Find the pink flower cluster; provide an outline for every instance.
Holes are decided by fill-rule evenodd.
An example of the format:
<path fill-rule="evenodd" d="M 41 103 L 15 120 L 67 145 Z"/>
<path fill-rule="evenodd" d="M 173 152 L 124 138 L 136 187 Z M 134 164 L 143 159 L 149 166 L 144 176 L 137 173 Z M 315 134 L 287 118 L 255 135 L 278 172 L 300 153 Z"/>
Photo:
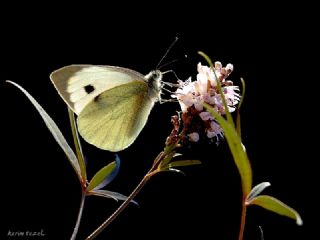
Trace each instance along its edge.
<path fill-rule="evenodd" d="M 204 66 L 199 63 L 197 67 L 198 72 L 196 81 L 191 81 L 191 78 L 185 81 L 179 81 L 180 86 L 176 91 L 175 96 L 178 100 L 182 110 L 182 121 L 190 123 L 196 114 L 201 119 L 204 127 L 204 132 L 209 139 L 216 137 L 217 142 L 218 140 L 223 137 L 223 131 L 219 124 L 214 119 L 209 112 L 204 111 L 203 103 L 209 103 L 216 111 L 222 115 L 225 114 L 225 109 L 222 101 L 222 97 L 217 88 L 217 81 L 220 81 L 229 111 L 232 112 L 236 109 L 236 106 L 240 100 L 239 87 L 233 85 L 232 81 L 226 80 L 233 70 L 233 64 L 228 64 L 224 68 L 220 62 L 215 62 L 215 67 L 214 69 Z M 189 140 L 195 142 L 199 140 L 202 129 L 201 128 L 194 129 L 189 129 Z"/>

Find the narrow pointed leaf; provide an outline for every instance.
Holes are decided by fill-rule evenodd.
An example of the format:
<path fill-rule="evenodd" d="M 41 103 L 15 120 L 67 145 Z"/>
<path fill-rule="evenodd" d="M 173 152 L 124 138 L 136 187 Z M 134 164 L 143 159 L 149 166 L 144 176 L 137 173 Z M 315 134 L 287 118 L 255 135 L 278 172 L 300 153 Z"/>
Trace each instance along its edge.
<path fill-rule="evenodd" d="M 254 198 L 249 202 L 248 201 L 247 205 L 257 205 L 262 207 L 268 210 L 279 214 L 296 220 L 297 225 L 301 225 L 304 223 L 303 222 L 298 212 L 293 209 L 279 200 L 273 197 L 266 195 L 261 195 Z"/>
<path fill-rule="evenodd" d="M 268 182 L 263 182 L 259 184 L 254 187 L 251 191 L 247 197 L 247 198 L 246 202 L 250 202 L 253 198 L 259 195 L 265 188 L 270 186 L 271 184 Z"/>
<path fill-rule="evenodd" d="M 7 80 L 7 82 L 13 85 L 22 91 L 34 106 L 44 121 L 47 127 L 53 136 L 56 141 L 65 153 L 68 159 L 76 173 L 80 181 L 81 181 L 81 173 L 80 168 L 77 157 L 76 156 L 64 137 L 56 124 L 36 100 L 22 87 L 16 83 Z"/>
<path fill-rule="evenodd" d="M 209 105 L 206 103 L 204 103 L 204 107 L 213 115 L 223 129 L 230 149 L 241 177 L 242 186 L 243 192 L 245 196 L 250 192 L 252 185 L 252 171 L 249 160 L 242 146 L 241 139 L 240 135 L 238 135 L 237 131 L 231 115 L 228 108 L 223 91 L 222 91 L 220 82 L 217 80 L 217 86 L 220 93 L 221 94 L 227 120 L 226 120 L 219 114 Z M 212 69 L 215 69 L 211 60 L 206 54 L 202 52 L 197 52 L 206 59 Z M 214 72 L 215 75 L 215 71 Z"/>
<path fill-rule="evenodd" d="M 182 161 L 177 161 L 169 163 L 169 168 L 173 168 L 177 167 L 188 166 L 201 164 L 201 161 L 197 160 L 180 160 Z"/>
<path fill-rule="evenodd" d="M 241 179 L 243 192 L 246 196 L 250 193 L 252 186 L 252 171 L 250 163 L 247 155 L 244 149 L 239 136 L 234 126 L 227 121 L 208 104 L 204 102 L 204 106 L 215 118 L 215 119 L 220 125 L 223 129 L 227 141 L 234 160 L 239 172 Z"/>
<path fill-rule="evenodd" d="M 99 190 L 97 189 L 100 189 L 104 187 L 114 180 L 114 179 L 117 175 L 119 171 L 120 167 L 120 159 L 118 155 L 116 153 L 115 156 L 116 154 L 115 162 L 116 166 L 109 175 L 107 175 L 103 181 L 97 186 L 93 189 Z"/>
<path fill-rule="evenodd" d="M 77 156 L 80 168 L 82 179 L 83 177 L 84 181 L 85 183 L 87 179 L 86 172 L 86 166 L 80 142 L 79 135 L 77 129 L 73 111 L 68 107 L 68 110 L 70 122 L 73 138 Z"/>
<path fill-rule="evenodd" d="M 242 86 L 242 91 L 240 101 L 238 105 L 238 109 L 240 109 L 242 105 L 244 100 L 246 87 L 245 82 L 243 78 L 240 78 Z"/>
<path fill-rule="evenodd" d="M 176 154 L 174 150 L 173 152 L 168 153 L 162 161 L 161 159 L 161 161 L 158 168 L 159 170 L 164 168 L 168 168 L 168 165 L 172 159 L 175 155 Z"/>
<path fill-rule="evenodd" d="M 88 191 L 88 195 L 101 196 L 99 197 L 111 198 L 117 201 L 119 200 L 123 201 L 127 200 L 128 197 L 122 194 L 116 192 L 105 190 L 93 190 L 89 192 Z M 133 200 L 130 201 L 138 206 L 140 205 L 135 201 Z"/>
<path fill-rule="evenodd" d="M 105 186 L 106 184 L 103 183 L 108 176 L 112 175 L 112 172 L 117 168 L 117 164 L 116 161 L 114 161 L 112 162 L 98 171 L 93 177 L 90 182 L 88 186 L 87 191 L 92 191 L 90 190 L 101 188 Z"/>
<path fill-rule="evenodd" d="M 239 136 L 241 139 L 241 117 L 239 109 L 237 109 L 236 124 L 236 129 Z"/>
<path fill-rule="evenodd" d="M 242 92 L 240 101 L 238 105 L 237 112 L 236 123 L 236 127 L 238 134 L 241 140 L 241 122 L 240 109 L 242 105 L 244 99 L 245 93 L 245 82 L 243 78 L 241 78 L 242 88 Z"/>

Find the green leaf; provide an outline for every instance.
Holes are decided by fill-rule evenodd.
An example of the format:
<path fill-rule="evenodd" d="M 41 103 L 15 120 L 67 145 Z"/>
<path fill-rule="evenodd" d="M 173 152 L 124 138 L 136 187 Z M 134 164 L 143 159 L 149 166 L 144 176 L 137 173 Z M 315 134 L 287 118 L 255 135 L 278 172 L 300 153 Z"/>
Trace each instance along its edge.
<path fill-rule="evenodd" d="M 241 140 L 241 124 L 240 109 L 242 105 L 244 99 L 245 93 L 245 82 L 243 78 L 241 78 L 242 88 L 242 92 L 240 101 L 237 108 L 236 126 L 237 131 L 240 138 Z"/>
<path fill-rule="evenodd" d="M 242 86 L 242 90 L 241 97 L 240 101 L 238 105 L 238 109 L 240 109 L 242 105 L 244 100 L 245 92 L 246 87 L 245 82 L 243 78 L 240 78 Z"/>
<path fill-rule="evenodd" d="M 171 168 L 186 166 L 196 165 L 201 164 L 201 161 L 197 160 L 179 160 L 181 161 L 177 161 L 169 163 L 168 167 Z"/>
<path fill-rule="evenodd" d="M 118 155 L 116 154 L 115 153 L 116 159 L 115 157 L 115 162 L 116 166 L 109 175 L 107 175 L 103 181 L 97 186 L 93 189 L 97 190 L 100 189 L 104 187 L 114 180 L 114 179 L 117 175 L 119 171 L 120 167 L 120 159 Z"/>
<path fill-rule="evenodd" d="M 247 196 L 250 192 L 252 187 L 252 171 L 248 157 L 242 144 L 239 136 L 234 126 L 227 121 L 208 104 L 204 102 L 204 106 L 215 118 L 215 119 L 220 125 L 223 129 L 227 141 L 234 160 L 239 172 L 241 179 L 243 193 Z"/>
<path fill-rule="evenodd" d="M 169 163 L 175 155 L 177 153 L 174 151 L 172 152 L 167 153 L 163 160 L 161 160 L 161 161 L 158 168 L 160 170 L 166 168 L 168 168 L 168 165 Z"/>
<path fill-rule="evenodd" d="M 127 200 L 128 197 L 122 194 L 115 192 L 104 190 L 91 190 L 91 191 L 87 193 L 87 195 L 91 195 L 103 197 L 107 198 L 111 198 L 117 201 L 120 200 L 124 201 Z M 136 201 L 132 200 L 131 201 L 131 202 L 139 206 L 139 205 Z"/>
<path fill-rule="evenodd" d="M 261 195 L 254 198 L 249 202 L 246 203 L 246 205 L 257 205 L 262 207 L 268 210 L 279 214 L 296 220 L 297 225 L 301 225 L 304 223 L 303 222 L 298 212 L 293 209 L 279 200 L 273 197 L 266 195 Z"/>
<path fill-rule="evenodd" d="M 108 175 L 112 174 L 112 173 L 116 167 L 116 161 L 114 161 L 112 162 L 98 171 L 93 177 L 90 182 L 87 188 L 87 191 L 90 191 L 94 189 L 99 186 L 99 184 L 103 182 Z"/>
<path fill-rule="evenodd" d="M 82 179 L 83 177 L 84 181 L 85 183 L 87 179 L 86 172 L 86 167 L 84 157 L 82 151 L 81 145 L 78 132 L 77 130 L 76 123 L 73 111 L 68 107 L 68 110 L 70 122 L 73 138 L 77 156 L 80 168 Z"/>
<path fill-rule="evenodd" d="M 7 82 L 13 85 L 22 91 L 34 106 L 39 113 L 46 125 L 56 141 L 65 153 L 68 159 L 76 173 L 81 183 L 81 181 L 82 181 L 80 168 L 77 157 L 76 156 L 64 137 L 56 124 L 36 100 L 22 87 L 16 83 L 7 80 Z"/>
<path fill-rule="evenodd" d="M 208 104 L 204 102 L 204 107 L 212 114 L 223 129 L 226 138 L 230 149 L 237 167 L 240 174 L 243 192 L 246 197 L 251 190 L 252 184 L 252 171 L 249 160 L 241 142 L 241 138 L 236 129 L 231 115 L 227 106 L 224 94 L 221 88 L 221 85 L 219 81 L 217 81 L 217 86 L 220 93 L 222 97 L 222 101 L 224 106 L 227 120 L 226 120 L 218 113 Z M 197 52 L 206 59 L 212 69 L 215 69 L 211 60 L 206 54 L 202 52 Z"/>
<path fill-rule="evenodd" d="M 254 187 L 248 195 L 246 201 L 246 202 L 250 202 L 253 198 L 259 195 L 265 188 L 270 186 L 271 184 L 268 182 L 263 182 L 259 184 Z"/>

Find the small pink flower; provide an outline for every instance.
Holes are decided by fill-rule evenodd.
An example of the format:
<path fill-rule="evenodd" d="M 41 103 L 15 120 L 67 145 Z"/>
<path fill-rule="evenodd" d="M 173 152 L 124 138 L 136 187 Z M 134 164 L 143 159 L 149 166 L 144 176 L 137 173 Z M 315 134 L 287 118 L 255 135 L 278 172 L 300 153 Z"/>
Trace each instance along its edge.
<path fill-rule="evenodd" d="M 222 99 L 221 93 L 218 92 L 217 85 L 218 81 L 220 82 L 222 91 L 223 91 L 229 111 L 233 112 L 240 100 L 239 87 L 233 85 L 232 81 L 226 80 L 233 70 L 233 64 L 228 64 L 224 68 L 220 62 L 215 62 L 215 67 L 214 69 L 204 66 L 200 62 L 197 66 L 198 73 L 195 81 L 192 81 L 190 77 L 185 82 L 179 81 L 180 86 L 173 97 L 177 98 L 182 110 L 182 115 L 183 113 L 188 123 L 189 140 L 196 142 L 199 140 L 199 133 L 204 132 L 209 139 L 216 137 L 217 140 L 223 137 L 223 130 L 210 114 L 209 112 L 204 111 L 203 104 L 206 103 L 211 105 L 216 111 L 222 115 L 225 114 L 225 110 Z M 197 124 L 202 121 L 202 127 L 197 126 L 197 127 L 192 126 L 194 120 Z M 200 119 L 196 121 L 197 117 L 193 120 L 193 116 L 197 116 Z"/>
<path fill-rule="evenodd" d="M 196 132 L 192 132 L 194 133 L 191 133 L 187 136 L 189 136 L 189 140 L 193 142 L 198 142 L 199 140 L 199 134 Z"/>
<path fill-rule="evenodd" d="M 208 112 L 204 112 L 206 111 L 199 113 L 199 117 L 200 116 L 202 120 L 206 121 L 209 120 L 213 120 L 213 119 L 212 115 Z"/>
<path fill-rule="evenodd" d="M 201 63 L 198 63 L 197 69 L 198 71 L 197 77 L 197 81 L 203 83 L 201 84 L 205 84 L 206 88 L 208 85 L 208 81 L 209 81 L 211 86 L 217 86 L 217 80 L 212 69 L 207 66 L 202 66 Z M 216 70 L 216 74 L 218 73 Z"/>
<path fill-rule="evenodd" d="M 221 94 L 217 92 L 217 79 L 221 82 L 223 91 L 230 111 L 234 111 L 236 103 L 237 105 L 240 99 L 240 95 L 236 92 L 240 89 L 238 86 L 233 86 L 231 81 L 227 81 L 225 80 L 230 74 L 233 70 L 233 64 L 228 64 L 226 68 L 223 68 L 220 62 L 216 62 L 215 65 L 216 67 L 214 71 L 207 66 L 202 66 L 200 62 L 197 67 L 198 71 L 197 80 L 192 82 L 190 78 L 184 82 L 183 81 L 179 81 L 180 86 L 177 90 L 175 96 L 178 100 L 181 106 L 183 112 L 187 111 L 188 107 L 194 106 L 198 111 L 202 111 L 204 102 L 208 103 L 213 106 L 217 106 L 217 110 L 224 114 L 224 110 L 221 97 Z"/>
<path fill-rule="evenodd" d="M 207 137 L 210 138 L 216 137 L 217 139 L 218 141 L 220 136 L 220 138 L 223 138 L 223 130 L 220 126 L 219 124 L 214 121 L 211 121 L 210 127 L 211 128 L 207 130 Z"/>

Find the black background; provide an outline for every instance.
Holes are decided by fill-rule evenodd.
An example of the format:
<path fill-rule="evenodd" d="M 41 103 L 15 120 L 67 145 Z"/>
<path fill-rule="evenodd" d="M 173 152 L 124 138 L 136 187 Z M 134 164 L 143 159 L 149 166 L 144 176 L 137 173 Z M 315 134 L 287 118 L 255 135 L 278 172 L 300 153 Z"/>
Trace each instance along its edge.
<path fill-rule="evenodd" d="M 76 219 L 80 198 L 80 188 L 73 170 L 32 105 L 18 90 L 3 81 L 7 79 L 17 82 L 33 95 L 52 117 L 70 142 L 71 138 L 66 107 L 51 84 L 48 76 L 53 70 L 69 64 L 92 64 L 124 66 L 145 74 L 155 67 L 177 34 L 180 38 L 164 62 L 178 58 L 182 60 L 165 68 L 175 70 L 181 79 L 196 75 L 196 63 L 205 62 L 197 53 L 198 49 L 206 52 L 212 59 L 221 61 L 224 65 L 230 62 L 234 64 L 235 70 L 230 79 L 240 85 L 239 77 L 244 77 L 247 85 L 246 99 L 242 111 L 243 140 L 252 163 L 254 184 L 269 180 L 272 185 L 266 192 L 278 198 L 298 210 L 305 223 L 303 227 L 296 226 L 294 221 L 255 207 L 248 209 L 245 239 L 260 239 L 259 225 L 264 229 L 265 239 L 314 239 L 308 229 L 316 230 L 318 220 L 312 218 L 311 213 L 316 214 L 316 198 L 318 175 L 315 167 L 319 158 L 316 152 L 318 133 L 317 119 L 318 103 L 317 98 L 318 60 L 313 59 L 317 54 L 315 31 L 316 18 L 309 4 L 282 6 L 274 4 L 246 4 L 216 3 L 211 4 L 195 3 L 191 6 L 184 5 L 174 6 L 163 3 L 152 6 L 106 6 L 93 3 L 77 4 L 69 8 L 60 4 L 2 6 L 1 33 L 1 81 L 0 85 L 1 123 L 1 223 L 0 239 L 7 239 L 7 231 L 44 231 L 46 237 L 37 239 L 69 239 Z M 237 239 L 240 216 L 241 191 L 238 174 L 226 144 L 222 143 L 218 148 L 214 145 L 193 146 L 183 151 L 185 159 L 202 159 L 203 165 L 183 169 L 187 176 L 165 172 L 154 177 L 136 198 L 141 207 L 129 206 L 97 239 L 124 239 L 128 237 L 135 239 L 165 238 L 188 239 Z M 171 129 L 170 118 L 178 108 L 177 104 L 157 104 L 152 111 L 148 122 L 140 136 L 131 147 L 119 153 L 122 163 L 119 175 L 107 188 L 128 195 L 147 171 L 156 155 L 162 150 L 165 140 Z M 78 239 L 83 239 L 120 205 L 112 200 L 89 197 L 86 202 Z M 88 163 L 89 176 L 113 159 L 113 155 L 83 143 Z M 174 81 L 173 75 L 166 75 L 165 80 Z"/>

